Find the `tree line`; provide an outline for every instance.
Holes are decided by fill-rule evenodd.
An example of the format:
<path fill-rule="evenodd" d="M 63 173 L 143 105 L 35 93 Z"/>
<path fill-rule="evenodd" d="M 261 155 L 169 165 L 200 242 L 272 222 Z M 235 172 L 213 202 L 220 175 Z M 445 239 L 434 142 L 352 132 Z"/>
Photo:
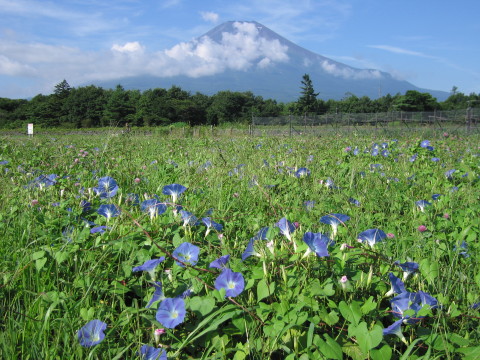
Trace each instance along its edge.
<path fill-rule="evenodd" d="M 220 125 L 226 123 L 247 123 L 251 121 L 252 116 L 273 117 L 292 114 L 297 115 L 308 113 L 322 114 L 329 113 L 369 113 L 395 111 L 426 111 L 464 109 L 480 104 L 480 94 L 465 95 L 453 87 L 451 94 L 445 101 L 439 102 L 431 94 L 410 90 L 404 94 L 388 95 L 373 100 L 366 96 L 358 97 L 348 92 L 342 100 L 319 100 L 309 77 L 306 73 L 301 82 L 298 101 L 283 103 L 257 96 L 250 92 L 221 91 L 210 96 L 198 92 L 193 94 L 175 85 L 168 89 L 158 88 L 142 91 L 124 89 L 120 84 L 114 89 L 105 89 L 92 85 L 72 88 L 65 79 L 56 85 L 52 94 L 48 95 L 39 94 L 29 100 L 0 98 L 0 128 L 22 128 L 29 122 L 41 127 L 86 128 L 112 126 L 155 126 L 167 126 L 176 123 L 181 123 L 192 126 L 199 125 Z"/>

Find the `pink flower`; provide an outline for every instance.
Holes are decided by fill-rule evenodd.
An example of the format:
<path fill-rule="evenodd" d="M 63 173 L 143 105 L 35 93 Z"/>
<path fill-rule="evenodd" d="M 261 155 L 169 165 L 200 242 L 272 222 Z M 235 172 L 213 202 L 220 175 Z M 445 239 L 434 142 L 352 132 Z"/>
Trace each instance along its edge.
<path fill-rule="evenodd" d="M 393 233 L 388 233 L 386 234 L 388 238 L 392 239 L 396 237 L 395 236 Z"/>
<path fill-rule="evenodd" d="M 342 283 L 346 283 L 348 281 L 348 277 L 344 275 L 344 276 L 341 277 L 340 282 Z"/>
<path fill-rule="evenodd" d="M 450 219 L 448 218 L 450 217 L 448 213 L 446 213 L 442 216 L 446 219 Z"/>
<path fill-rule="evenodd" d="M 141 180 L 140 178 L 136 178 L 135 177 L 134 182 L 138 184 L 139 182 L 140 184 Z"/>
<path fill-rule="evenodd" d="M 300 223 L 298 222 L 294 222 L 293 225 L 296 226 L 294 227 L 298 229 L 300 225 Z"/>
<path fill-rule="evenodd" d="M 424 225 L 420 225 L 418 228 L 418 231 L 421 232 L 425 232 L 427 229 L 428 228 Z"/>
<path fill-rule="evenodd" d="M 39 200 L 35 199 L 31 201 L 31 205 L 34 206 L 38 205 L 39 204 Z"/>

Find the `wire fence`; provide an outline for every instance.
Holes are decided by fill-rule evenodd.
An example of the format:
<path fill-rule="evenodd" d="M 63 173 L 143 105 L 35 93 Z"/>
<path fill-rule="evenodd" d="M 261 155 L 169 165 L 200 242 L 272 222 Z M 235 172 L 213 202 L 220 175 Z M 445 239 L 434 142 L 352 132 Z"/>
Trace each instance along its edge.
<path fill-rule="evenodd" d="M 401 111 L 378 113 L 345 113 L 297 116 L 293 115 L 274 117 L 253 117 L 249 131 L 250 135 L 286 135 L 290 136 L 301 135 L 320 135 L 329 132 L 376 132 L 399 133 L 418 131 L 476 134 L 480 133 L 480 109 L 475 108 L 460 110 L 425 112 L 399 112 Z"/>

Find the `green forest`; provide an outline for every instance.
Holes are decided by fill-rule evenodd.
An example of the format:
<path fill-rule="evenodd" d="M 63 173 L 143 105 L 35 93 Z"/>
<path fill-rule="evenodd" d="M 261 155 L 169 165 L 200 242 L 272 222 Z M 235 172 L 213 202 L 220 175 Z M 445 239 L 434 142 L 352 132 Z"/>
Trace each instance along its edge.
<path fill-rule="evenodd" d="M 178 123 L 191 126 L 200 125 L 221 125 L 227 123 L 247 123 L 251 121 L 252 116 L 269 117 L 293 114 L 298 115 L 308 113 L 322 114 L 329 113 L 370 113 L 394 111 L 407 111 L 411 112 L 424 111 L 466 109 L 480 104 L 480 94 L 473 93 L 468 95 L 458 92 L 456 87 L 452 88 L 451 95 L 444 102 L 439 102 L 431 94 L 410 90 L 404 94 L 388 95 L 375 99 L 364 96 L 359 97 L 347 92 L 342 100 L 326 100 L 318 99 L 309 76 L 305 74 L 299 87 L 299 98 L 296 102 L 283 103 L 257 96 L 251 92 L 242 92 L 222 91 L 210 96 L 198 92 L 193 94 L 175 85 L 168 89 L 158 88 L 142 91 L 124 89 L 120 84 L 114 89 L 105 89 L 93 85 L 77 87 L 71 87 L 65 79 L 57 84 L 50 95 L 37 95 L 30 99 L 18 99 L 0 98 L 0 128 L 7 129 L 23 128 L 28 122 L 42 128 L 89 128 L 111 126 L 123 126 L 127 123 L 131 126 L 167 126 Z"/>

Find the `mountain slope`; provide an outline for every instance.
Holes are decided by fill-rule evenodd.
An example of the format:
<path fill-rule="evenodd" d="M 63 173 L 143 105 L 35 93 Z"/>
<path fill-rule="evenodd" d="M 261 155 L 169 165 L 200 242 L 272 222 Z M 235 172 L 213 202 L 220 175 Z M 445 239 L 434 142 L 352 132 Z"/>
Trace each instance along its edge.
<path fill-rule="evenodd" d="M 144 75 L 95 83 L 103 87 L 113 87 L 120 84 L 129 89 L 168 88 L 173 85 L 179 86 L 185 90 L 212 95 L 222 90 L 239 91 L 250 91 L 254 94 L 284 102 L 296 101 L 300 94 L 300 82 L 303 74 L 309 74 L 315 89 L 323 99 L 342 99 L 346 93 L 351 93 L 359 97 L 364 96 L 375 98 L 389 93 L 393 95 L 410 90 L 429 92 L 440 100 L 447 98 L 449 93 L 421 89 L 408 82 L 395 79 L 390 74 L 373 69 L 357 69 L 312 52 L 297 45 L 274 32 L 261 24 L 254 21 L 243 22 L 229 21 L 218 26 L 198 38 L 186 43 L 182 43 L 164 52 L 164 67 L 176 69 L 170 73 L 166 72 L 160 76 Z"/>

